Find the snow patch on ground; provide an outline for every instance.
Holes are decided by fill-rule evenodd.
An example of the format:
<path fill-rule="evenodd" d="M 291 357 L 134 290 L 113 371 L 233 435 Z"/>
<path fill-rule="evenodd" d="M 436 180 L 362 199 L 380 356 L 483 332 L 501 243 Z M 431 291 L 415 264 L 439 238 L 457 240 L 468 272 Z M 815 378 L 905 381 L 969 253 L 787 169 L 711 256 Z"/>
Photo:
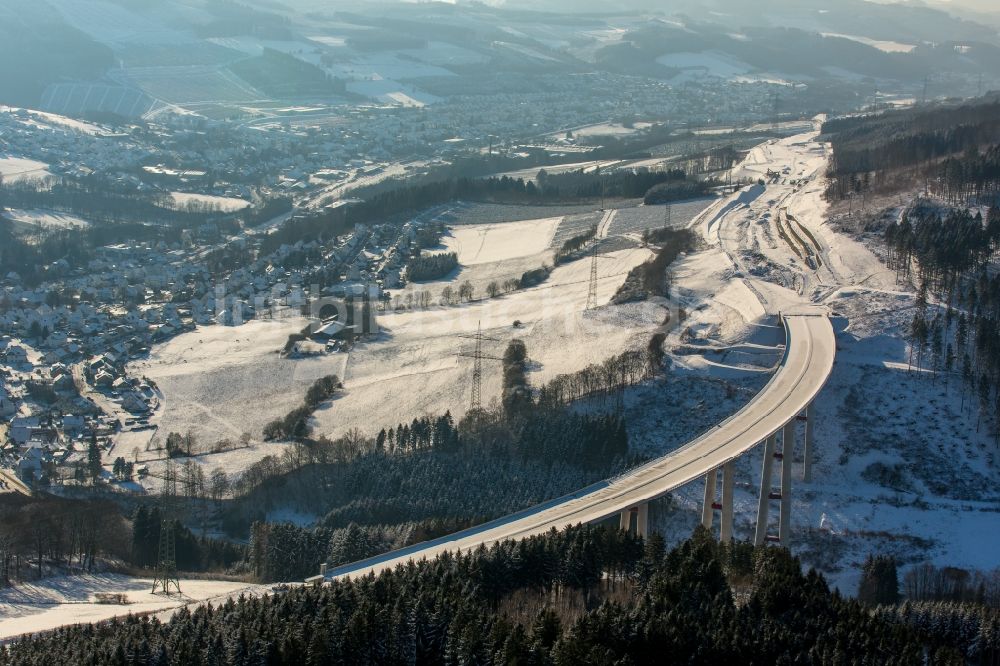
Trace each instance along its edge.
<path fill-rule="evenodd" d="M 912 51 L 916 48 L 916 44 L 909 44 L 885 40 L 877 40 L 865 37 L 835 33 L 820 33 L 825 37 L 830 37 L 846 39 L 867 45 L 888 53 L 908 53 Z"/>
<path fill-rule="evenodd" d="M 181 596 L 166 597 L 151 594 L 152 580 L 115 574 L 82 574 L 71 576 L 57 576 L 0 590 L 0 639 L 8 639 L 22 634 L 40 632 L 71 624 L 95 622 L 129 614 L 168 611 L 191 603 L 215 599 L 220 601 L 243 590 L 250 592 L 260 588 L 243 582 L 200 580 L 180 580 Z M 97 593 L 125 594 L 129 602 L 125 605 L 95 603 Z"/>
<path fill-rule="evenodd" d="M 746 74 L 753 69 L 750 65 L 724 53 L 715 51 L 707 51 L 705 52 L 683 52 L 667 54 L 657 58 L 656 62 L 667 67 L 683 70 L 679 77 L 694 75 L 709 76 L 717 77 L 726 79 Z"/>

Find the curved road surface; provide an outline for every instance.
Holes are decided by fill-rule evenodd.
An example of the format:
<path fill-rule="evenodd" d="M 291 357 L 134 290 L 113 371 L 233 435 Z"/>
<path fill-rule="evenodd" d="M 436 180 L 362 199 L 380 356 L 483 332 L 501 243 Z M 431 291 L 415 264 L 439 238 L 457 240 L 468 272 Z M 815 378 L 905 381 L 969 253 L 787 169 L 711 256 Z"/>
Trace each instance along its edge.
<path fill-rule="evenodd" d="M 574 524 L 596 522 L 663 495 L 681 486 L 701 478 L 730 460 L 737 458 L 780 429 L 806 409 L 823 387 L 832 369 L 836 349 L 834 332 L 829 319 L 823 314 L 806 313 L 782 316 L 786 332 L 785 352 L 778 370 L 764 388 L 740 411 L 675 451 L 616 478 L 595 484 L 571 494 L 464 531 L 358 562 L 331 569 L 326 574 L 327 578 L 363 575 L 388 569 L 411 560 L 430 559 L 445 551 L 463 551 L 509 539 L 521 539 Z"/>

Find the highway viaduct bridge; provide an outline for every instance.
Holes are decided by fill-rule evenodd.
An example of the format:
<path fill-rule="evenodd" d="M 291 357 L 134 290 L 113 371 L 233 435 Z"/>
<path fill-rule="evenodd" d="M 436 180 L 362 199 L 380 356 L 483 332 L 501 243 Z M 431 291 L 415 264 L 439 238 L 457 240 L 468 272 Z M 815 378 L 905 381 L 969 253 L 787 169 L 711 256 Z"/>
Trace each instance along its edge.
<path fill-rule="evenodd" d="M 827 315 L 814 311 L 781 315 L 787 341 L 779 367 L 765 387 L 741 410 L 673 452 L 616 477 L 528 509 L 467 530 L 351 564 L 328 569 L 324 564 L 320 574 L 306 581 L 318 584 L 328 579 L 377 573 L 411 560 L 430 559 L 445 551 L 465 551 L 506 539 L 521 539 L 579 523 L 595 523 L 618 515 L 621 528 L 648 534 L 648 503 L 694 480 L 706 479 L 702 523 L 712 530 L 717 511 L 720 515 L 720 538 L 726 542 L 733 536 L 733 493 L 735 460 L 763 443 L 764 451 L 755 539 L 756 544 L 772 541 L 787 545 L 790 534 L 794 447 L 798 421 L 805 421 L 803 449 L 803 479 L 809 482 L 813 454 L 814 402 L 832 371 L 836 348 L 834 330 Z M 778 516 L 776 534 L 770 526 L 769 516 L 776 503 Z M 719 472 L 722 478 L 721 493 L 717 493 Z"/>

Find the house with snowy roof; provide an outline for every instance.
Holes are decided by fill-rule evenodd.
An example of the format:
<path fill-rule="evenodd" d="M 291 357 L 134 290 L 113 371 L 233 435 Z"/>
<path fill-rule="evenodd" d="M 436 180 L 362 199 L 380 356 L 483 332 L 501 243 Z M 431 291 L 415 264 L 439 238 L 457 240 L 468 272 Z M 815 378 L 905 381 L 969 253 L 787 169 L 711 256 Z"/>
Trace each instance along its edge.
<path fill-rule="evenodd" d="M 44 464 L 51 459 L 51 453 L 45 446 L 40 443 L 33 443 L 25 449 L 16 465 L 17 476 L 25 482 L 30 484 L 42 476 Z"/>

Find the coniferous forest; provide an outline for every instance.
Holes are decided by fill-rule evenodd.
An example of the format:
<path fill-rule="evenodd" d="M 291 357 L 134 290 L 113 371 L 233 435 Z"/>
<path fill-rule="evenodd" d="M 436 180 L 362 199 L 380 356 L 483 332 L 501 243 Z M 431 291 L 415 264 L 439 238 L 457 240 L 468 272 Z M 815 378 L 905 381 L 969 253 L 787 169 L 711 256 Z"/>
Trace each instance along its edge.
<path fill-rule="evenodd" d="M 992 206 L 984 219 L 981 213 L 972 214 L 968 209 L 953 209 L 943 214 L 935 208 L 914 208 L 904 214 L 900 223 L 889 224 L 884 233 L 887 250 L 887 265 L 901 277 L 914 279 L 919 286 L 915 310 L 910 327 L 911 364 L 945 375 L 946 381 L 952 375 L 959 376 L 964 405 L 974 408 L 978 402 L 980 413 L 1000 413 L 1000 278 L 992 269 L 1000 250 L 1000 208 Z M 929 295 L 937 296 L 941 307 L 928 306 Z"/>
<path fill-rule="evenodd" d="M 459 266 L 457 253 L 453 252 L 413 256 L 407 266 L 407 276 L 410 281 L 418 282 L 442 279 L 455 270 Z"/>
<path fill-rule="evenodd" d="M 910 344 L 909 365 L 943 375 L 946 388 L 953 379 L 962 393 L 962 410 L 974 412 L 977 432 L 983 424 L 983 415 L 1000 416 L 1000 280 L 995 269 L 1000 250 L 1000 99 L 993 94 L 958 105 L 943 105 L 831 120 L 822 127 L 835 149 L 829 172 L 828 198 L 862 197 L 862 203 L 870 195 L 921 190 L 920 196 L 896 213 L 888 223 L 867 221 L 866 228 L 883 235 L 886 267 L 896 272 L 897 282 L 914 284 L 918 291 L 908 336 Z M 1000 442 L 1000 426 L 993 426 Z"/>
<path fill-rule="evenodd" d="M 1000 167 L 996 145 L 1000 143 L 1000 100 L 994 95 L 957 106 L 951 105 L 920 107 L 874 115 L 863 115 L 834 119 L 824 123 L 823 128 L 833 147 L 833 156 L 830 162 L 828 196 L 839 199 L 901 185 L 901 180 L 942 189 L 941 194 L 955 202 L 961 194 L 994 195 L 1000 188 Z"/>
<path fill-rule="evenodd" d="M 821 574 L 803 571 L 799 561 L 782 548 L 735 543 L 721 546 L 702 528 L 691 538 L 668 552 L 657 534 L 644 541 L 614 528 L 577 527 L 518 542 L 506 542 L 463 555 L 447 555 L 373 576 L 338 581 L 320 588 L 300 587 L 258 598 L 243 597 L 212 607 L 183 608 L 167 621 L 133 616 L 103 623 L 62 628 L 44 636 L 23 638 L 0 648 L 0 665 L 83 664 L 214 664 L 218 665 L 281 664 L 763 664 L 1000 664 L 1000 634 L 995 610 L 926 605 L 872 607 L 830 591 Z"/>

